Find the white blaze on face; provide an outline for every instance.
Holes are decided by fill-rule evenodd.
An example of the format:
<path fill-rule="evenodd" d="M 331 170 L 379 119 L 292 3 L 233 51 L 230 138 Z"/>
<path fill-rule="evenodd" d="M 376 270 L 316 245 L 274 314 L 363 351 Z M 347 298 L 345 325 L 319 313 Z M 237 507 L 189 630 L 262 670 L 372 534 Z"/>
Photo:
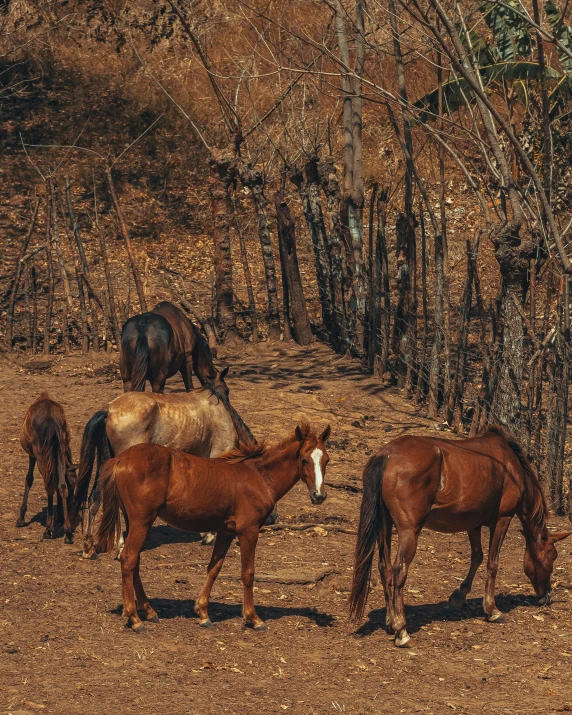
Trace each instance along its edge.
<path fill-rule="evenodd" d="M 316 447 L 311 454 L 311 457 L 314 463 L 315 477 L 315 488 L 316 492 L 321 493 L 321 489 L 323 481 L 323 476 L 321 466 L 321 461 L 323 454 L 322 450 Z"/>

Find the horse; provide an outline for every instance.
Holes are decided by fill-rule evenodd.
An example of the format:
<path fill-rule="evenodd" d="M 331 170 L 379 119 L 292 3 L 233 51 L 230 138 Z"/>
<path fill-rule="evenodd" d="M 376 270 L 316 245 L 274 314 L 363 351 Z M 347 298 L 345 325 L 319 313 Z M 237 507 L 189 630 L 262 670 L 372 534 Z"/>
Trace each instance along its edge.
<path fill-rule="evenodd" d="M 94 482 L 89 498 L 88 520 L 84 542 L 83 556 L 88 559 L 95 556 L 92 533 L 94 520 L 100 505 L 100 495 L 98 481 L 101 464 L 108 459 L 123 452 L 134 444 L 147 443 L 159 444 L 203 457 L 216 457 L 232 449 L 238 441 L 256 444 L 256 440 L 228 399 L 228 390 L 218 391 L 218 383 L 212 388 L 202 388 L 186 393 L 159 394 L 128 392 L 109 403 L 107 409 L 96 412 L 86 425 L 82 439 L 80 460 L 74 498 L 72 517 L 75 529 L 88 502 L 89 487 L 94 466 L 96 470 Z M 215 538 L 210 534 L 204 534 L 203 543 L 209 543 Z"/>
<path fill-rule="evenodd" d="M 120 372 L 123 383 L 124 392 L 145 390 L 145 384 L 148 379 L 153 392 L 162 394 L 167 379 L 180 372 L 187 392 L 193 389 L 192 376 L 193 371 L 203 386 L 211 384 L 218 379 L 223 385 L 228 368 L 219 373 L 214 366 L 210 349 L 207 342 L 181 309 L 169 302 L 164 301 L 157 304 L 151 311 L 131 317 L 123 324 L 121 336 Z"/>
<path fill-rule="evenodd" d="M 524 572 L 531 582 L 542 606 L 551 601 L 551 576 L 557 555 L 555 544 L 572 532 L 549 533 L 546 526 L 547 508 L 540 483 L 532 465 L 522 449 L 510 434 L 500 427 L 493 426 L 478 436 L 458 441 L 416 436 L 402 436 L 390 442 L 368 461 L 363 474 L 363 494 L 355 555 L 353 582 L 349 601 L 350 615 L 357 620 L 362 618 L 367 601 L 375 544 L 379 546 L 379 570 L 386 603 L 386 626 L 389 633 L 395 633 L 395 646 L 405 646 L 409 640 L 404 612 L 403 593 L 409 567 L 415 555 L 419 535 L 423 527 L 446 533 L 468 532 L 471 549 L 471 561 L 468 575 L 450 597 L 449 604 L 454 610 L 461 607 L 471 589 L 475 574 L 482 561 L 481 530 L 484 525 L 490 529 L 489 549 L 483 606 L 487 621 L 500 624 L 505 617 L 496 607 L 494 596 L 500 548 L 515 513 L 522 524 L 525 541 Z M 397 555 L 391 567 L 391 537 L 394 524 L 398 535 Z"/>
<path fill-rule="evenodd" d="M 158 517 L 175 527 L 189 531 L 211 530 L 217 533 L 205 584 L 194 606 L 201 627 L 213 627 L 207 610 L 212 586 L 222 567 L 227 551 L 236 536 L 239 540 L 244 591 L 243 614 L 246 624 L 257 630 L 265 630 L 265 624 L 256 612 L 253 597 L 254 565 L 255 551 L 260 530 L 275 504 L 301 479 L 307 485 L 312 503 L 321 505 L 327 496 L 324 478 L 329 457 L 324 446 L 331 432 L 328 425 L 319 436 L 307 423 L 301 423 L 291 436 L 275 446 L 244 444 L 216 459 L 205 459 L 158 445 L 142 444 L 134 446 L 105 464 L 100 477 L 102 494 L 103 512 L 96 539 L 97 552 L 107 552 L 116 544 L 121 532 L 121 511 L 128 526 L 128 534 L 120 557 L 123 589 L 124 614 L 135 633 L 146 629 L 137 613 L 134 590 L 138 608 L 144 612 L 147 621 L 158 622 L 158 615 L 151 606 L 140 578 L 140 554 L 149 529 Z"/>
<path fill-rule="evenodd" d="M 26 477 L 24 494 L 16 527 L 24 527 L 29 493 L 34 481 L 34 470 L 36 463 L 43 478 L 48 500 L 46 527 L 42 538 L 49 539 L 54 538 L 54 494 L 57 494 L 59 516 L 63 510 L 63 520 L 66 543 L 73 543 L 73 533 L 69 517 L 76 467 L 72 463 L 70 444 L 70 438 L 64 411 L 60 404 L 50 399 L 46 393 L 42 393 L 27 410 L 20 432 L 20 444 L 29 457 L 29 465 Z"/>

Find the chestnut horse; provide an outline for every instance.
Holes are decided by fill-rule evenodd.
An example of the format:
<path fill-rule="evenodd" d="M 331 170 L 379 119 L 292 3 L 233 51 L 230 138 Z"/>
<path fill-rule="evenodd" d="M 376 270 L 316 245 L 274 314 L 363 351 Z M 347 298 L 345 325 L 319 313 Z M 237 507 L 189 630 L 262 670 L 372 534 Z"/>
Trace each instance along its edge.
<path fill-rule="evenodd" d="M 70 522 L 69 511 L 75 477 L 75 467 L 72 463 L 69 434 L 63 407 L 51 399 L 43 392 L 27 410 L 20 432 L 21 446 L 29 456 L 29 465 L 22 504 L 16 526 L 22 528 L 25 524 L 25 518 L 29 493 L 34 481 L 34 470 L 36 463 L 43 478 L 48 500 L 46 526 L 43 538 L 49 539 L 54 537 L 54 494 L 57 494 L 58 508 L 60 515 L 62 510 L 66 543 L 73 543 L 73 534 Z"/>
<path fill-rule="evenodd" d="M 210 349 L 207 342 L 181 309 L 169 302 L 164 301 L 157 304 L 151 311 L 129 318 L 122 327 L 121 342 L 120 371 L 125 391 L 144 391 L 146 379 L 150 382 L 153 392 L 162 394 L 167 379 L 180 372 L 187 392 L 193 389 L 192 372 L 194 371 L 202 386 L 208 385 L 218 379 L 224 383 L 227 368 L 220 374 L 214 366 Z"/>
<path fill-rule="evenodd" d="M 128 392 L 109 403 L 107 409 L 96 412 L 86 425 L 82 439 L 80 460 L 72 518 L 75 529 L 89 498 L 88 522 L 84 542 L 83 557 L 89 558 L 95 555 L 92 535 L 93 521 L 100 505 L 100 494 L 98 486 L 99 470 L 103 462 L 136 444 L 145 443 L 159 444 L 204 457 L 216 457 L 232 449 L 238 441 L 256 444 L 256 440 L 228 399 L 228 388 L 219 391 L 219 384 L 215 381 L 214 389 L 202 388 L 187 393 L 157 394 Z M 90 494 L 89 487 L 94 465 L 96 469 L 94 483 Z M 215 538 L 207 535 L 204 543 L 208 543 Z"/>
<path fill-rule="evenodd" d="M 312 503 L 321 504 L 326 497 L 324 475 L 329 458 L 324 444 L 331 432 L 328 425 L 319 436 L 304 422 L 292 436 L 275 446 L 267 448 L 263 445 L 242 445 L 218 459 L 205 459 L 157 445 L 144 444 L 135 446 L 105 464 L 100 477 L 103 503 L 103 514 L 97 536 L 97 550 L 105 553 L 116 544 L 121 532 L 120 511 L 128 525 L 128 533 L 121 556 L 124 612 L 134 630 L 139 632 L 145 628 L 138 615 L 136 606 L 145 613 L 146 620 L 158 621 L 157 614 L 151 606 L 140 579 L 140 553 L 149 529 L 157 517 L 175 527 L 189 531 L 212 530 L 217 534 L 205 584 L 194 606 L 202 627 L 212 626 L 208 613 L 210 592 L 223 564 L 227 552 L 235 536 L 239 539 L 244 590 L 243 619 L 257 631 L 266 628 L 254 608 L 253 591 L 255 551 L 260 530 L 278 500 L 301 479 L 307 485 Z"/>
<path fill-rule="evenodd" d="M 502 622 L 503 614 L 496 608 L 494 594 L 500 548 L 515 513 L 521 522 L 526 543 L 524 569 L 542 605 L 550 603 L 552 570 L 557 554 L 554 544 L 571 533 L 549 533 L 546 526 L 547 509 L 540 483 L 531 464 L 521 448 L 508 433 L 499 427 L 492 427 L 480 436 L 460 441 L 411 436 L 399 437 L 388 444 L 369 460 L 362 475 L 364 487 L 356 549 L 353 583 L 350 598 L 350 612 L 357 620 L 362 617 L 367 601 L 372 563 L 376 542 L 379 547 L 379 569 L 386 602 L 386 627 L 395 634 L 395 644 L 402 647 L 410 640 L 406 627 L 403 602 L 403 592 L 409 567 L 415 555 L 419 535 L 423 527 L 446 533 L 468 532 L 471 548 L 471 563 L 467 577 L 449 599 L 451 607 L 460 608 L 471 589 L 475 574 L 483 559 L 480 530 L 484 525 L 490 529 L 489 549 L 483 606 L 488 622 Z M 392 567 L 390 562 L 392 527 L 395 523 L 398 536 L 398 550 Z"/>

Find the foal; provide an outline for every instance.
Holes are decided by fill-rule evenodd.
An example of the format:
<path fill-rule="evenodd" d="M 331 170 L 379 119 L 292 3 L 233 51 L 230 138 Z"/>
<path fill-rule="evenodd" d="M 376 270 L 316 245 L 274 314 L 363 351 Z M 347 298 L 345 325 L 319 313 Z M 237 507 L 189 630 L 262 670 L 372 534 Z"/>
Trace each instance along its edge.
<path fill-rule="evenodd" d="M 234 538 L 238 536 L 241 551 L 242 579 L 244 587 L 243 616 L 247 624 L 257 630 L 265 629 L 265 624 L 256 614 L 253 597 L 254 565 L 255 551 L 260 530 L 277 501 L 301 479 L 307 485 L 312 503 L 321 504 L 326 497 L 324 475 L 329 458 L 324 445 L 330 434 L 329 425 L 319 436 L 305 423 L 296 428 L 294 435 L 275 446 L 267 448 L 263 445 L 242 445 L 222 457 L 213 459 L 200 458 L 159 445 L 143 444 L 134 446 L 105 464 L 100 477 L 103 507 L 103 514 L 97 536 L 97 551 L 107 551 L 117 543 L 121 532 L 120 510 L 128 525 L 128 534 L 121 556 L 124 612 L 136 633 L 145 629 L 138 615 L 134 595 L 139 609 L 144 610 L 146 620 L 157 621 L 158 617 L 145 593 L 140 576 L 140 554 L 148 531 L 157 517 L 175 527 L 189 531 L 216 531 L 217 535 L 204 587 L 195 603 L 195 609 L 202 627 L 212 627 L 207 608 L 212 587 L 221 569 L 227 552 Z"/>
<path fill-rule="evenodd" d="M 489 549 L 483 606 L 488 622 L 502 622 L 504 616 L 496 607 L 494 595 L 500 548 L 515 513 L 521 522 L 526 543 L 524 569 L 533 586 L 541 604 L 550 603 L 551 588 L 550 579 L 557 554 L 554 544 L 571 533 L 550 534 L 546 526 L 547 509 L 541 487 L 533 468 L 519 445 L 501 427 L 491 427 L 488 431 L 474 438 L 458 441 L 412 436 L 399 437 L 388 444 L 369 460 L 363 475 L 364 488 L 356 548 L 354 576 L 350 600 L 350 613 L 361 619 L 367 601 L 372 563 L 376 542 L 379 547 L 379 569 L 386 602 L 386 622 L 389 632 L 395 633 L 395 644 L 403 647 L 409 640 L 404 612 L 403 593 L 409 567 L 415 555 L 419 535 L 423 527 L 446 533 L 468 532 L 471 548 L 471 564 L 467 577 L 449 599 L 451 607 L 460 609 L 471 589 L 475 574 L 482 560 L 481 530 L 484 525 L 490 529 Z M 394 523 L 398 534 L 398 549 L 393 568 L 390 563 L 392 528 Z"/>
<path fill-rule="evenodd" d="M 73 486 L 75 479 L 75 467 L 72 463 L 69 434 L 63 408 L 44 393 L 30 406 L 25 416 L 20 433 L 21 446 L 29 456 L 29 466 L 26 478 L 25 489 L 19 517 L 16 523 L 17 527 L 24 527 L 29 492 L 34 480 L 34 468 L 37 462 L 39 470 L 43 478 L 48 500 L 46 528 L 43 536 L 47 539 L 54 538 L 54 515 L 53 504 L 54 492 L 58 495 L 58 511 L 63 507 L 65 543 L 73 543 L 73 534 L 68 513 L 73 495 Z"/>

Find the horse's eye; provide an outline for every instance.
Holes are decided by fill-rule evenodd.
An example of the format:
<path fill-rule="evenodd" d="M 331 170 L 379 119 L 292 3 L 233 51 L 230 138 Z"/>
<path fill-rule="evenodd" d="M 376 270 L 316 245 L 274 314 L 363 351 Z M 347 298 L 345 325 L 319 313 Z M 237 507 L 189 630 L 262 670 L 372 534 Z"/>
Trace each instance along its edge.
<path fill-rule="evenodd" d="M 304 458 L 302 458 L 302 464 L 306 466 L 309 464 L 308 460 Z"/>

